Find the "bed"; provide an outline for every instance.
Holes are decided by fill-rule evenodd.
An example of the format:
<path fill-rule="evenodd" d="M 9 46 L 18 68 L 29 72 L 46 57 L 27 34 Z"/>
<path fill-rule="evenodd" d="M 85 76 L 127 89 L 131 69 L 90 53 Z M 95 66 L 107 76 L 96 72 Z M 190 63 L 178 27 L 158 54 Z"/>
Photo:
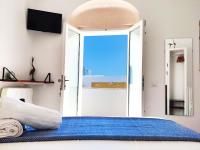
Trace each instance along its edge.
<path fill-rule="evenodd" d="M 35 149 L 62 150 L 70 149 L 71 150 L 76 150 L 80 149 L 85 150 L 102 149 L 106 150 L 110 149 L 121 150 L 150 150 L 148 149 L 157 150 L 180 150 L 178 149 L 185 150 L 200 150 L 200 134 L 197 133 L 174 122 L 169 120 L 150 118 L 131 118 L 109 117 L 64 117 L 60 128 L 56 130 L 36 130 L 30 127 L 27 128 L 22 136 L 17 138 L 8 138 L 0 139 L 0 150 L 11 150 L 13 149 L 18 150 L 23 150 L 27 149 L 31 150 Z"/>

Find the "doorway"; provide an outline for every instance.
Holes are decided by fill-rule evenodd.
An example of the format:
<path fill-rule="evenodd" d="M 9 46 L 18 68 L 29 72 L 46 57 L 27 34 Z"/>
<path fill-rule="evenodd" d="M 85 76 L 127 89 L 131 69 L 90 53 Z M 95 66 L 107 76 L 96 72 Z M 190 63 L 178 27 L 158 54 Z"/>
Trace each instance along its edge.
<path fill-rule="evenodd" d="M 95 116 L 127 116 L 128 111 L 127 96 L 127 88 L 128 90 L 127 83 L 127 71 L 128 43 L 128 34 L 120 35 L 114 35 L 113 36 L 111 32 L 107 32 L 111 35 L 100 34 L 94 35 L 94 33 L 90 35 L 84 36 L 83 59 L 83 74 L 82 85 L 82 95 L 80 96 L 79 113 L 82 116 L 88 116 L 86 115 Z"/>
<path fill-rule="evenodd" d="M 63 102 L 63 112 L 64 116 L 77 116 L 75 115 L 84 116 L 142 116 L 143 112 L 142 93 L 142 60 L 143 38 L 143 28 L 145 22 L 141 21 L 132 27 L 128 29 L 124 30 L 108 31 L 81 31 L 69 25 L 67 26 L 66 39 L 66 43 L 64 73 L 69 82 L 67 82 L 65 90 L 63 91 L 64 95 Z M 86 98 L 87 101 L 83 101 L 84 91 L 84 86 L 87 86 L 84 78 L 90 75 L 103 75 L 101 74 L 95 74 L 99 70 L 95 66 L 95 59 L 92 62 L 94 69 L 90 69 L 86 64 L 87 61 L 84 61 L 84 57 L 88 57 L 87 55 L 87 49 L 85 54 L 84 51 L 84 45 L 87 44 L 88 37 L 92 37 L 97 39 L 103 36 L 106 41 L 110 41 L 108 39 L 112 37 L 116 37 L 117 35 L 124 36 L 127 41 L 127 51 L 124 55 L 124 60 L 126 60 L 126 64 L 124 65 L 123 61 L 118 61 L 119 65 L 126 66 L 123 72 L 126 77 L 113 83 L 112 80 L 108 80 L 105 82 L 98 82 L 90 83 L 90 89 L 92 85 L 92 89 L 93 90 L 89 89 L 91 93 L 92 90 L 100 91 L 104 90 L 105 93 L 99 94 L 103 96 L 109 95 L 112 88 L 108 88 L 108 86 L 125 86 L 125 95 L 120 95 L 117 97 L 122 97 L 122 99 L 125 99 L 122 104 L 121 102 L 117 103 L 114 98 L 104 99 L 99 96 L 88 99 Z M 110 72 L 114 72 L 115 69 L 109 68 L 109 63 L 107 66 Z M 102 59 L 99 51 L 94 53 L 99 55 L 98 59 Z M 118 90 L 117 94 L 112 94 L 115 96 L 120 93 Z M 120 45 L 124 42 L 119 42 Z M 90 51 L 88 54 L 93 54 Z M 105 92 L 106 88 L 108 93 Z M 99 41 L 100 45 L 102 43 Z M 100 62 L 99 60 L 96 62 Z"/>

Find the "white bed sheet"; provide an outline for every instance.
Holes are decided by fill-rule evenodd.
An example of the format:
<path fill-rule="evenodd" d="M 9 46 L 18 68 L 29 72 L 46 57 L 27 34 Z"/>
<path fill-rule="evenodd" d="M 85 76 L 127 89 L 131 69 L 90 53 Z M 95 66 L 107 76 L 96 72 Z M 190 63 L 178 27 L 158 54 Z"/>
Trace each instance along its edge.
<path fill-rule="evenodd" d="M 172 141 L 104 141 L 94 140 L 90 141 L 86 140 L 78 141 L 65 141 L 35 142 L 31 142 L 11 143 L 1 143 L 0 146 L 0 150 L 200 150 L 200 143 L 198 142 L 192 142 Z"/>

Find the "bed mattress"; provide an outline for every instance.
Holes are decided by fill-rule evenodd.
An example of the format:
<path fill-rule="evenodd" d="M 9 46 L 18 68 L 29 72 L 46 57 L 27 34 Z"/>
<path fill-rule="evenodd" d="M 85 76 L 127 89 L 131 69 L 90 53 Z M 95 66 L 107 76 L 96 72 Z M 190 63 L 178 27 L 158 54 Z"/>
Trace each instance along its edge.
<path fill-rule="evenodd" d="M 126 141 L 98 140 L 80 140 L 82 141 L 76 140 L 69 140 L 65 141 L 53 141 L 33 142 L 29 142 L 9 143 L 1 143 L 0 145 L 0 149 L 3 150 L 200 150 L 200 143 L 196 142 L 172 141 Z"/>
<path fill-rule="evenodd" d="M 197 133 L 174 122 L 169 120 L 150 118 L 131 118 L 109 117 L 64 117 L 60 128 L 56 130 L 36 130 L 32 128 L 28 127 L 22 136 L 17 138 L 6 138 L 0 139 L 0 143 L 5 143 L 28 142 L 35 142 L 50 141 L 87 140 L 97 140 L 132 141 L 181 141 L 200 142 L 200 134 Z"/>

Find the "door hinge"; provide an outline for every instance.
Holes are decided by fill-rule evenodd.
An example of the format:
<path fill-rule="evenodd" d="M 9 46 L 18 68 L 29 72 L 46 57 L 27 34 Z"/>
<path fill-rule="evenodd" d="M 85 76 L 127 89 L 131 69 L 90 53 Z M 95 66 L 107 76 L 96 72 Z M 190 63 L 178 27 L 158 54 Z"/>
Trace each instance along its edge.
<path fill-rule="evenodd" d="M 144 74 L 142 77 L 142 91 L 144 91 Z"/>
<path fill-rule="evenodd" d="M 147 33 L 146 29 L 147 25 L 146 20 L 144 20 L 144 35 L 148 34 Z"/>

